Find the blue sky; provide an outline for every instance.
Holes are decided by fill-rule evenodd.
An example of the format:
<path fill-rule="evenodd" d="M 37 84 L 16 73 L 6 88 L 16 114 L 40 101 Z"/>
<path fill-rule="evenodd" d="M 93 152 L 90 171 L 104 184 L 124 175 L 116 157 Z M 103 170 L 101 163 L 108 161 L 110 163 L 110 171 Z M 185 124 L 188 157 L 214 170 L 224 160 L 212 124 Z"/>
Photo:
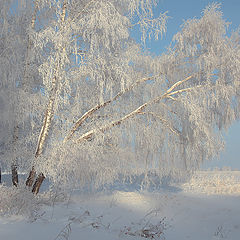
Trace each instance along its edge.
<path fill-rule="evenodd" d="M 216 1 L 208 0 L 158 0 L 159 3 L 154 12 L 157 16 L 161 12 L 168 11 L 168 16 L 172 17 L 168 20 L 167 27 L 167 31 L 160 41 L 156 41 L 153 40 L 147 43 L 148 47 L 149 47 L 149 51 L 154 52 L 158 55 L 162 53 L 169 44 L 174 34 L 178 32 L 182 23 L 187 19 L 196 17 L 198 18 L 202 15 L 202 10 L 211 3 L 217 2 L 221 4 L 221 8 L 223 12 L 224 19 L 231 23 L 229 30 L 236 29 L 240 26 L 240 0 L 220 0 Z"/>
<path fill-rule="evenodd" d="M 203 9 L 208 5 L 213 2 L 221 3 L 221 8 L 223 12 L 224 19 L 231 23 L 229 30 L 237 29 L 240 25 L 240 0 L 221 0 L 217 1 L 205 0 L 159 0 L 159 3 L 155 11 L 156 16 L 160 11 L 163 12 L 168 11 L 168 15 L 171 17 L 168 21 L 167 27 L 167 31 L 161 40 L 157 41 L 148 41 L 147 46 L 151 52 L 153 52 L 158 55 L 162 53 L 166 47 L 170 44 L 172 38 L 175 33 L 180 30 L 180 26 L 184 20 L 195 17 L 199 18 Z M 236 122 L 228 131 L 228 132 L 224 134 L 226 143 L 225 147 L 225 151 L 221 153 L 220 158 L 204 164 L 203 168 L 216 167 L 231 166 L 232 169 L 240 169 L 240 122 Z"/>

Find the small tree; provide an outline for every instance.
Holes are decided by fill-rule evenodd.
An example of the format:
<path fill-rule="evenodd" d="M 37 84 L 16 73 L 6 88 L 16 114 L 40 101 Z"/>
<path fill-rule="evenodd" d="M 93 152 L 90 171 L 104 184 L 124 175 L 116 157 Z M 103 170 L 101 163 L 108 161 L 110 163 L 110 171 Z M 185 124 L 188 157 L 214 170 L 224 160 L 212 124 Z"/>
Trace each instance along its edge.
<path fill-rule="evenodd" d="M 27 185 L 32 186 L 35 171 L 40 172 L 32 192 L 37 193 L 45 175 L 56 181 L 68 183 L 89 183 L 102 184 L 112 181 L 120 174 L 128 176 L 134 173 L 143 173 L 155 169 L 160 176 L 167 174 L 181 173 L 199 167 L 203 161 L 211 158 L 219 153 L 223 146 L 221 131 L 239 117 L 239 94 L 240 52 L 239 35 L 236 31 L 228 38 L 226 31 L 228 24 L 224 21 L 218 3 L 205 8 L 202 18 L 185 21 L 180 32 L 175 35 L 171 46 L 166 53 L 159 56 L 150 56 L 130 36 L 131 29 L 140 26 L 143 44 L 147 36 L 158 36 L 164 33 L 167 16 L 163 13 L 157 19 L 153 19 L 152 7 L 156 4 L 154 0 L 70 0 L 53 1 L 45 0 L 29 2 L 30 6 L 36 6 L 32 20 L 37 19 L 35 25 L 27 29 L 27 36 L 38 63 L 36 67 L 41 75 L 39 84 L 42 94 L 38 95 L 44 101 L 46 106 L 40 133 L 38 127 L 31 132 L 34 139 L 38 139 L 34 160 L 28 163 L 28 168 L 34 167 L 28 179 Z M 41 106 L 36 104 L 31 116 L 39 114 Z"/>

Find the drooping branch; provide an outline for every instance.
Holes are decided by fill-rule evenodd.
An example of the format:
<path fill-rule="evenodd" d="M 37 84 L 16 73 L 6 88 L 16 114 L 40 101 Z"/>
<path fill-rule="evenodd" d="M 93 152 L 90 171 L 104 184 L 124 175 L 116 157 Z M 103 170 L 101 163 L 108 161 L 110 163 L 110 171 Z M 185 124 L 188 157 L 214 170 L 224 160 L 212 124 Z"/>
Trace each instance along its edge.
<path fill-rule="evenodd" d="M 160 104 L 170 112 L 175 115 L 178 116 L 178 113 L 175 111 L 174 111 L 167 106 L 166 104 L 161 102 Z"/>
<path fill-rule="evenodd" d="M 92 108 L 83 115 L 82 116 L 82 117 L 77 120 L 69 134 L 64 140 L 65 141 L 69 140 L 77 130 L 87 118 L 88 118 L 94 113 L 101 108 L 102 108 L 108 105 L 116 100 L 124 94 L 128 92 L 141 83 L 151 80 L 159 76 L 158 74 L 157 76 L 153 76 L 144 78 L 137 81 L 133 84 L 127 88 L 125 90 L 121 91 L 117 94 L 111 99 L 101 104 L 99 104 Z"/>
<path fill-rule="evenodd" d="M 82 140 L 87 140 L 91 138 L 92 136 L 98 132 L 104 132 L 112 128 L 113 127 L 121 124 L 127 120 L 139 114 L 143 114 L 143 111 L 147 106 L 158 103 L 160 101 L 167 98 L 171 98 L 173 94 L 174 95 L 179 94 L 185 92 L 192 91 L 196 89 L 205 86 L 199 85 L 188 88 L 185 88 L 174 91 L 173 91 L 176 87 L 181 85 L 183 83 L 193 78 L 196 74 L 192 74 L 194 75 L 189 76 L 184 79 L 177 82 L 170 87 L 165 93 L 158 97 L 154 99 L 143 104 L 133 111 L 121 118 L 117 120 L 111 122 L 102 127 L 95 129 L 89 131 L 76 140 L 77 143 L 84 141 Z M 181 132 L 174 128 L 169 125 L 170 126 L 167 126 L 170 130 L 178 134 L 181 134 Z M 160 116 L 157 116 L 161 118 L 162 122 L 166 123 L 164 119 Z M 213 75 L 215 74 L 211 74 L 209 75 Z"/>
<path fill-rule="evenodd" d="M 152 101 L 150 102 L 145 103 L 130 113 L 126 115 L 122 118 L 112 122 L 102 127 L 97 129 L 91 130 L 88 132 L 82 135 L 77 141 L 77 142 L 81 142 L 82 140 L 86 140 L 90 138 L 98 131 L 104 132 L 115 126 L 119 125 L 123 122 L 129 119 L 142 112 L 142 110 L 152 103 L 154 102 Z M 158 101 L 162 98 L 166 97 L 167 96 L 162 96 L 158 98 L 153 101 Z"/>
<path fill-rule="evenodd" d="M 152 117 L 156 118 L 161 121 L 164 125 L 165 126 L 173 133 L 179 135 L 182 133 L 176 128 L 169 123 L 169 121 L 163 118 L 157 114 L 153 112 L 141 112 L 138 114 L 144 114 L 154 116 Z"/>
<path fill-rule="evenodd" d="M 130 91 L 135 87 L 142 83 L 153 79 L 162 75 L 164 75 L 161 73 L 157 75 L 144 78 L 137 81 L 127 88 L 125 90 L 121 91 L 117 94 L 111 99 L 95 106 L 82 115 L 75 123 L 70 132 L 65 138 L 64 141 L 65 142 L 70 139 L 82 124 L 87 119 L 98 110 L 108 105 L 116 100 L 124 94 Z M 183 83 L 189 80 L 195 76 L 193 75 L 190 76 L 176 83 L 170 88 L 167 91 L 167 93 L 169 93 L 178 86 Z M 168 98 L 175 99 L 170 95 L 168 95 Z"/>
<path fill-rule="evenodd" d="M 97 129 L 91 130 L 84 134 L 79 138 L 78 137 L 77 142 L 82 142 L 83 140 L 87 140 L 90 138 L 99 131 L 104 132 L 117 125 L 119 125 L 123 122 L 137 115 L 142 113 L 142 110 L 146 108 L 148 106 L 157 103 L 161 100 L 170 96 L 173 90 L 178 86 L 184 82 L 191 79 L 194 76 L 192 75 L 176 83 L 165 92 L 165 93 L 158 97 L 150 101 L 143 104 L 133 111 L 132 112 L 117 120 L 113 121 L 110 123 L 104 126 Z M 180 89 L 179 92 L 180 94 Z"/>

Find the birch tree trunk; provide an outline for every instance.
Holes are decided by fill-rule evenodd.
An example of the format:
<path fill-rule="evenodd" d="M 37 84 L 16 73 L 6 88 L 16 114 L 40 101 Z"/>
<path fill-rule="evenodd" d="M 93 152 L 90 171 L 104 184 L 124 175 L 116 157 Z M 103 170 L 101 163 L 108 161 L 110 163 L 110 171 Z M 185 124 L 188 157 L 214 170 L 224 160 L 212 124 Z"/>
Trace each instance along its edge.
<path fill-rule="evenodd" d="M 28 75 L 29 73 L 30 57 L 30 53 L 32 46 L 31 40 L 30 39 L 28 35 L 27 44 L 27 49 L 24 67 L 24 70 L 22 84 L 23 90 L 27 92 L 29 91 L 29 85 L 28 81 L 29 79 Z M 11 171 L 12 169 L 12 182 L 14 186 L 17 186 L 18 185 L 18 181 L 17 164 L 15 159 L 12 164 Z M 38 6 L 38 0 L 36 0 L 34 3 L 34 12 L 32 16 L 31 23 L 31 28 L 34 29 L 36 21 L 36 18 Z M 13 145 L 15 144 L 18 138 L 18 130 L 19 126 L 17 124 L 14 128 Z M 31 176 L 31 179 L 28 178 L 26 184 L 28 186 L 32 186 L 31 180 L 33 182 L 34 177 L 35 179 L 35 175 L 30 174 L 29 176 Z"/>
<path fill-rule="evenodd" d="M 35 158 L 36 158 L 42 154 L 44 145 L 46 141 L 47 136 L 48 136 L 51 125 L 54 112 L 54 105 L 56 97 L 57 87 L 57 78 L 56 76 L 53 78 L 51 91 L 49 100 L 45 114 L 43 123 L 42 128 L 40 133 L 36 150 L 35 154 Z"/>
<path fill-rule="evenodd" d="M 25 91 L 27 90 L 28 86 L 28 79 L 29 67 L 30 61 L 29 57 L 32 45 L 32 44 L 29 37 L 28 38 L 27 50 L 25 64 L 24 68 L 23 83 L 23 87 Z M 32 169 L 30 172 L 28 177 L 26 181 L 26 186 L 31 187 L 34 181 L 36 175 L 34 167 L 32 167 Z M 38 1 L 36 0 L 34 4 L 35 4 L 34 8 L 34 12 L 32 16 L 31 23 L 31 28 L 33 29 L 35 28 L 36 18 L 38 6 Z"/>
<path fill-rule="evenodd" d="M 43 174 L 44 173 L 40 173 L 37 178 L 33 186 L 32 191 L 34 194 L 38 194 L 39 191 L 43 181 L 44 181 L 45 177 Z"/>
<path fill-rule="evenodd" d="M 36 175 L 36 172 L 33 166 L 32 169 L 30 172 L 28 177 L 26 181 L 26 186 L 31 187 L 32 186 Z"/>
<path fill-rule="evenodd" d="M 47 107 L 45 114 L 43 123 L 41 131 L 39 137 L 37 147 L 35 154 L 35 160 L 42 154 L 45 143 L 48 136 L 52 121 L 52 120 L 54 113 L 54 105 L 56 97 L 57 89 L 57 77 L 55 76 L 53 80 L 52 85 L 51 93 Z M 36 194 L 38 193 L 42 183 L 44 181 L 45 177 L 43 173 L 40 173 L 37 178 L 33 186 L 32 191 L 32 192 Z M 36 173 L 34 167 L 35 166 L 33 166 L 28 178 L 27 182 L 27 186 L 32 186 Z"/>
<path fill-rule="evenodd" d="M 58 74 L 61 63 L 60 60 L 59 60 L 56 66 L 55 72 L 55 76 L 53 77 L 51 90 L 50 91 L 50 95 L 45 114 L 42 127 L 41 130 L 38 140 L 38 142 L 35 154 L 35 161 L 43 152 L 45 144 L 46 146 L 46 141 L 51 127 L 52 121 L 54 114 L 55 101 L 56 101 L 58 85 Z M 42 183 L 44 181 L 45 177 L 43 173 L 40 173 L 37 178 L 33 186 L 32 192 L 36 194 L 38 193 Z M 32 168 L 31 174 L 30 172 L 26 185 L 30 187 L 32 184 L 34 180 L 35 172 L 34 165 Z M 64 0 L 63 7 L 62 5 L 61 23 L 63 24 L 65 20 L 67 3 L 67 0 Z"/>
<path fill-rule="evenodd" d="M 30 55 L 32 48 L 33 44 L 28 35 L 27 44 L 26 55 L 24 69 L 23 75 L 23 79 L 22 86 L 25 91 L 30 90 L 28 89 L 29 71 L 30 59 Z M 36 18 L 38 6 L 38 0 L 36 0 L 34 3 L 34 11 L 31 20 L 31 29 L 33 29 L 35 28 Z"/>

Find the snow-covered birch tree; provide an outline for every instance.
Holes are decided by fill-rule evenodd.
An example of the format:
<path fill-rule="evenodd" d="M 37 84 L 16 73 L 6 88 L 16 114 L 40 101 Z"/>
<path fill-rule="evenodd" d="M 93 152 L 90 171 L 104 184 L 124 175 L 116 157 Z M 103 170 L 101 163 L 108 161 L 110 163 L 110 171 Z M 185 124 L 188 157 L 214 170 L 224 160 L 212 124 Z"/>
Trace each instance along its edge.
<path fill-rule="evenodd" d="M 34 15 L 30 15 L 25 42 L 31 43 L 31 47 L 20 48 L 25 52 L 25 64 L 30 62 L 28 55 L 32 52 L 37 60 L 38 84 L 41 94 L 32 94 L 30 98 L 41 98 L 41 104 L 34 105 L 30 120 L 35 116 L 41 115 L 37 122 L 38 126 L 30 131 L 36 145 L 35 157 L 27 163 L 27 168 L 38 172 L 40 178 L 46 176 L 55 181 L 80 184 L 92 183 L 98 185 L 113 181 L 120 175 L 128 176 L 136 173 L 141 174 L 155 169 L 160 177 L 166 174 L 179 174 L 199 167 L 201 163 L 216 156 L 223 147 L 221 132 L 239 118 L 240 62 L 240 40 L 238 31 L 231 33 L 227 32 L 228 23 L 224 20 L 218 4 L 209 5 L 203 12 L 201 17 L 186 21 L 179 32 L 175 35 L 167 51 L 155 57 L 143 50 L 147 36 L 157 38 L 165 33 L 167 16 L 164 12 L 157 18 L 153 18 L 152 8 L 157 4 L 154 0 L 44 0 L 32 1 L 24 1 L 30 5 Z M 131 35 L 131 30 L 138 27 L 142 34 L 142 46 Z M 32 73 L 28 71 L 21 75 L 20 82 L 26 79 L 32 92 L 34 78 L 22 77 Z M 32 25 L 33 19 L 37 24 Z"/>
<path fill-rule="evenodd" d="M 31 51 L 31 43 L 29 42 L 28 29 L 31 25 L 34 26 L 35 6 L 32 2 L 18 1 L 1 1 L 0 6 L 1 11 L 0 20 L 1 29 L 0 42 L 1 49 L 0 56 L 1 65 L 0 70 L 1 77 L 0 102 L 1 115 L 0 119 L 1 141 L 1 164 L 3 164 L 5 169 L 12 165 L 12 170 L 18 166 L 23 170 L 29 164 L 28 160 L 32 158 L 32 147 L 36 144 L 33 134 L 39 123 L 38 119 L 41 115 L 31 110 L 37 107 L 41 112 L 41 95 L 39 92 L 41 85 L 41 80 L 38 73 L 38 59 L 34 58 L 34 54 Z"/>

